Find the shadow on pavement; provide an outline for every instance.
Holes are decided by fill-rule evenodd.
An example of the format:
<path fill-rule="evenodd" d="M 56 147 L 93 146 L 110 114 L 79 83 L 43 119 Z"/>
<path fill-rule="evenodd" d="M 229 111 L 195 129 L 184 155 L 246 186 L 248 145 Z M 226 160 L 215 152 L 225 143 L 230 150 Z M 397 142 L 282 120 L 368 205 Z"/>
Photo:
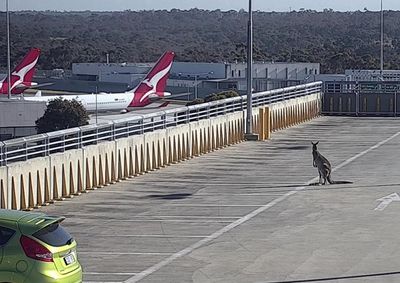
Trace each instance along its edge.
<path fill-rule="evenodd" d="M 187 193 L 177 193 L 175 194 L 156 195 L 151 195 L 147 196 L 147 198 L 162 199 L 168 200 L 185 199 L 191 196 L 193 194 Z"/>
<path fill-rule="evenodd" d="M 353 184 L 353 182 L 349 181 L 333 181 L 333 183 L 331 185 L 336 184 Z M 309 186 L 316 186 L 321 185 L 317 182 L 313 183 L 310 183 Z M 327 181 L 326 185 L 330 185 L 328 182 Z"/>
<path fill-rule="evenodd" d="M 315 282 L 319 282 L 330 281 L 339 280 L 354 279 L 361 278 L 376 277 L 385 276 L 396 275 L 400 275 L 400 272 L 388 272 L 384 273 L 376 273 L 366 274 L 354 275 L 337 277 L 317 278 L 312 279 L 294 280 L 287 281 L 283 281 L 265 282 L 266 283 L 298 283 Z"/>

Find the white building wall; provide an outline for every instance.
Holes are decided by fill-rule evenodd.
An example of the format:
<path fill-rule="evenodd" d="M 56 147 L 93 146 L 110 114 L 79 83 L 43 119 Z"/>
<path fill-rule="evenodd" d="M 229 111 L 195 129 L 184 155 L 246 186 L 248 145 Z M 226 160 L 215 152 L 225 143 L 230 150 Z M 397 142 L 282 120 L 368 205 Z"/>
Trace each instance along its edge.
<path fill-rule="evenodd" d="M 253 65 L 253 78 L 265 78 L 269 79 L 292 80 L 304 80 L 307 76 L 311 75 L 315 75 L 320 73 L 320 63 L 259 63 L 255 62 Z M 242 78 L 246 77 L 247 63 L 234 63 L 228 64 L 227 71 L 227 78 Z"/>

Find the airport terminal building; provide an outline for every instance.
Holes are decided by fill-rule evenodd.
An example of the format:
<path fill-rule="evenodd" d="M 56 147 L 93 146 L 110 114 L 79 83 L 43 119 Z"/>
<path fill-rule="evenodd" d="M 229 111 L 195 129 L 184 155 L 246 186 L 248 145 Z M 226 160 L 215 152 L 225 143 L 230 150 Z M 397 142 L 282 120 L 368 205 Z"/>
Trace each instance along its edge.
<path fill-rule="evenodd" d="M 246 76 L 247 66 L 247 62 L 222 63 L 180 62 L 174 62 L 172 66 L 170 78 L 168 82 L 168 86 L 174 88 L 181 88 L 185 92 L 189 89 L 194 92 L 193 88 L 197 86 L 200 93 L 202 88 L 217 91 L 232 89 L 245 92 L 247 88 Z M 148 71 L 154 63 L 142 63 L 138 64 L 130 63 L 74 63 L 72 67 L 72 75 L 71 79 L 87 81 L 98 82 L 101 88 L 107 85 L 120 84 L 120 87 L 128 89 L 135 86 Z M 305 82 L 312 75 L 316 75 L 320 74 L 320 63 L 286 63 L 264 62 L 254 62 L 253 67 L 253 75 L 255 91 L 262 91 L 300 84 Z"/>

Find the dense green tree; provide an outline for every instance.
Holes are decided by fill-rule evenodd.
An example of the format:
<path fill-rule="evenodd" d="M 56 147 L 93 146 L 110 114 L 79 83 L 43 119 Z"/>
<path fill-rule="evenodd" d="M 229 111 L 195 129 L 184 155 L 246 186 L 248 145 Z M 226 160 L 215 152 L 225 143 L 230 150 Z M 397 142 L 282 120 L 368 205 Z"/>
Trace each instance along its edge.
<path fill-rule="evenodd" d="M 87 125 L 89 118 L 88 114 L 86 110 L 81 103 L 75 100 L 68 100 L 59 98 L 49 101 L 47 108 L 43 116 L 36 121 L 36 126 L 39 133 L 43 133 L 48 132 Z"/>
<path fill-rule="evenodd" d="M 70 68 L 73 62 L 106 62 L 106 53 L 109 53 L 111 62 L 153 62 L 167 49 L 175 50 L 177 56 L 176 61 L 232 62 L 246 60 L 247 13 L 243 11 L 210 11 L 197 9 L 185 10 L 173 10 L 105 12 L 40 12 L 28 11 L 11 13 L 11 41 L 12 45 L 11 60 L 15 64 L 32 47 L 39 47 L 43 51 L 38 64 L 38 69 Z M 327 73 L 340 73 L 349 68 L 379 68 L 380 54 L 380 13 L 371 11 L 339 12 L 329 9 L 319 12 L 305 9 L 297 12 L 254 12 L 254 61 L 321 62 L 321 71 Z M 385 11 L 385 68 L 400 69 L 400 11 Z M 0 69 L 7 66 L 6 52 L 0 52 Z M 5 26 L 6 19 L 5 14 L 0 12 L 0 26 Z M 0 38 L 5 38 L 6 29 L 0 29 Z M 5 39 L 0 44 L 0 50 L 6 50 Z"/>

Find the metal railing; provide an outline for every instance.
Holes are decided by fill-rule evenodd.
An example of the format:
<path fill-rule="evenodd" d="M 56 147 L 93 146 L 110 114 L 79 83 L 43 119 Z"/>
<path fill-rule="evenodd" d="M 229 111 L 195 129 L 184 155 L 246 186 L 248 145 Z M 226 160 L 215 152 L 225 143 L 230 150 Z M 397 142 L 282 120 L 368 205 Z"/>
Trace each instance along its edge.
<path fill-rule="evenodd" d="M 357 92 L 362 93 L 400 93 L 400 81 L 325 81 L 323 87 L 323 93 L 353 93 Z"/>
<path fill-rule="evenodd" d="M 399 114 L 398 110 L 400 106 L 400 102 L 397 95 L 400 93 L 400 82 L 396 81 L 362 81 L 358 82 L 350 81 L 325 81 L 323 87 L 322 114 L 333 115 L 367 116 L 398 116 Z"/>
<path fill-rule="evenodd" d="M 244 111 L 246 108 L 246 96 L 240 96 L 186 107 L 182 107 L 141 115 L 131 117 L 98 124 L 74 128 L 0 142 L 0 165 L 3 166 L 13 162 L 24 161 L 34 158 L 48 156 L 51 154 L 58 153 L 73 149 L 78 149 L 86 146 L 128 137 L 134 135 L 138 135 L 183 124 L 210 118 L 238 111 Z M 253 94 L 253 107 L 257 107 L 308 95 L 321 92 L 322 82 L 316 82 L 308 84 L 267 91 Z"/>

